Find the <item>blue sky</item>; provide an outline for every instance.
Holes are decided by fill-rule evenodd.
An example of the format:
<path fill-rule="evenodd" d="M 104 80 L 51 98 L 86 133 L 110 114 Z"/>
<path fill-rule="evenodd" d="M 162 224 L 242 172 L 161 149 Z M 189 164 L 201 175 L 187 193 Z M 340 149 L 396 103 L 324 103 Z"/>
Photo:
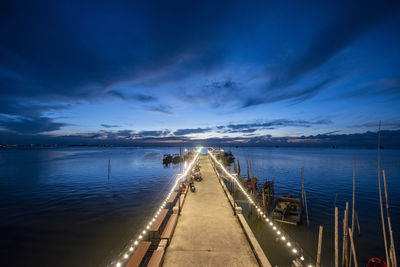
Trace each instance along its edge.
<path fill-rule="evenodd" d="M 385 130 L 400 130 L 400 33 L 400 9 L 397 1 L 291 1 L 256 1 L 249 3 L 241 1 L 41 1 L 3 1 L 0 5 L 0 136 L 4 142 L 32 141 L 67 137 L 80 137 L 92 140 L 139 140 L 148 138 L 172 140 L 215 138 L 228 139 L 247 139 L 265 137 L 293 137 L 305 135 L 358 133 L 376 129 L 380 119 Z"/>

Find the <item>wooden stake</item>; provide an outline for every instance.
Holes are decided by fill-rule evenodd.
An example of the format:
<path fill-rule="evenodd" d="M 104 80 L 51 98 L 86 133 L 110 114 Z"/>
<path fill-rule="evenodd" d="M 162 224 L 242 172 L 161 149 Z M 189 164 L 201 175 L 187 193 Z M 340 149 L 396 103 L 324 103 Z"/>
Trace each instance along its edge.
<path fill-rule="evenodd" d="M 250 180 L 250 175 L 249 164 L 248 159 L 246 159 L 247 171 L 247 180 Z"/>
<path fill-rule="evenodd" d="M 358 265 L 356 255 L 354 244 L 353 237 L 353 232 L 351 228 L 348 228 L 350 240 L 352 253 L 354 260 L 354 266 L 357 267 L 358 267 Z"/>
<path fill-rule="evenodd" d="M 359 213 L 355 212 L 355 216 L 357 224 L 358 230 L 358 234 L 360 237 L 361 233 L 359 220 L 358 215 L 358 214 Z"/>
<path fill-rule="evenodd" d="M 387 191 L 387 187 L 385 170 L 383 169 L 382 171 L 383 175 L 384 187 L 385 191 L 386 209 L 387 218 L 389 231 L 390 237 L 390 248 L 392 251 L 392 265 L 393 267 L 397 267 L 397 260 L 395 251 L 394 240 L 392 232 L 391 221 L 389 211 L 388 195 Z"/>
<path fill-rule="evenodd" d="M 348 223 L 348 212 L 349 204 L 350 203 L 346 202 L 346 208 L 344 213 L 343 226 L 343 236 L 342 255 L 342 267 L 343 267 L 347 266 L 348 262 L 347 260 L 348 258 L 348 227 L 347 229 Z"/>
<path fill-rule="evenodd" d="M 351 229 L 353 230 L 354 228 L 355 209 L 355 163 L 356 159 L 354 156 L 353 167 L 353 187 L 352 204 L 352 216 Z M 349 262 L 348 266 L 352 267 L 351 266 L 352 258 L 352 254 L 350 254 L 349 257 Z M 353 232 L 351 233 L 353 236 Z"/>
<path fill-rule="evenodd" d="M 321 256 L 322 242 L 323 228 L 324 227 L 320 225 L 319 230 L 318 246 L 317 255 L 316 267 L 320 267 L 321 265 Z"/>
<path fill-rule="evenodd" d="M 110 159 L 109 158 L 108 165 L 108 179 L 110 179 L 111 167 Z"/>
<path fill-rule="evenodd" d="M 304 197 L 304 174 L 303 176 L 304 172 L 304 167 L 302 167 L 301 170 L 301 182 L 302 198 L 302 202 L 303 206 L 305 206 Z"/>
<path fill-rule="evenodd" d="M 382 226 L 384 241 L 385 253 L 386 257 L 386 261 L 389 265 L 389 257 L 387 243 L 386 232 L 384 216 L 382 202 L 381 184 L 380 171 L 380 134 L 381 122 L 379 123 L 378 136 L 378 184 L 379 194 L 380 206 L 381 216 Z"/>
<path fill-rule="evenodd" d="M 338 238 L 338 207 L 335 207 L 335 267 L 339 267 L 339 255 Z"/>
<path fill-rule="evenodd" d="M 307 222 L 307 226 L 309 226 L 309 218 L 308 211 L 307 202 L 306 191 L 304 191 L 305 201 L 306 214 Z"/>

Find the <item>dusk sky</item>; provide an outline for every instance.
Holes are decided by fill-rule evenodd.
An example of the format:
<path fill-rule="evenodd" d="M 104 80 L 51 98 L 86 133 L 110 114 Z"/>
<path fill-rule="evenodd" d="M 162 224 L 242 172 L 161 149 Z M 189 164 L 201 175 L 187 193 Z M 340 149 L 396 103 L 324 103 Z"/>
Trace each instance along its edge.
<path fill-rule="evenodd" d="M 180 140 L 212 138 L 238 139 L 326 134 L 349 134 L 376 130 L 380 119 L 385 130 L 400 130 L 400 1 L 156 1 L 2 1 L 0 7 L 0 143 L 47 141 L 68 137 L 86 140 Z"/>

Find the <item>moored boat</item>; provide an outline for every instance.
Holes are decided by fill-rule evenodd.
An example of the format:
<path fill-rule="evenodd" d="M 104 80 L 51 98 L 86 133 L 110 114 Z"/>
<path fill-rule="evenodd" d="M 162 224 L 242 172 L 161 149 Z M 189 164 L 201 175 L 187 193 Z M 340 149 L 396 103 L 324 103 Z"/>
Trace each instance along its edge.
<path fill-rule="evenodd" d="M 292 224 L 296 225 L 301 222 L 302 214 L 302 204 L 299 198 L 294 197 L 290 195 L 286 196 L 281 196 L 277 198 L 275 205 L 275 207 L 272 212 L 272 218 L 276 221 L 284 223 Z"/>

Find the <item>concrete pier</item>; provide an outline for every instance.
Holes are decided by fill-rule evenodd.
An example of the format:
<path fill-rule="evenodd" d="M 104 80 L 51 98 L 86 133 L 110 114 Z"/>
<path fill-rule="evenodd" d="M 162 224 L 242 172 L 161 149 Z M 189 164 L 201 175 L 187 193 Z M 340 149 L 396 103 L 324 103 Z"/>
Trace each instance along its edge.
<path fill-rule="evenodd" d="M 200 155 L 200 159 L 201 170 L 203 181 L 195 183 L 196 189 L 196 193 L 188 192 L 184 205 L 178 220 L 177 225 L 170 244 L 167 248 L 163 266 L 169 267 L 178 266 L 259 266 L 258 262 L 242 228 L 237 218 L 234 216 L 233 211 L 213 169 L 210 159 L 207 155 Z"/>

